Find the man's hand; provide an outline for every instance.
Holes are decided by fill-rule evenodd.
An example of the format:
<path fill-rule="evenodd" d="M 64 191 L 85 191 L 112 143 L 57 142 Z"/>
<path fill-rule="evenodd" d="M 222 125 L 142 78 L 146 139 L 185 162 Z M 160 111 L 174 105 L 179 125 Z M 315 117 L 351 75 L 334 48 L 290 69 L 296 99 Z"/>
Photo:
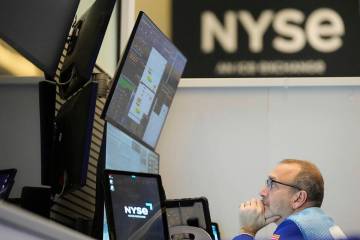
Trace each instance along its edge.
<path fill-rule="evenodd" d="M 245 202 L 240 205 L 240 219 L 242 227 L 241 228 L 241 232 L 244 233 L 251 234 L 249 235 L 255 236 L 258 231 L 265 226 L 279 219 L 281 217 L 279 216 L 275 216 L 267 218 L 265 218 L 264 211 L 264 206 L 261 200 L 257 199 L 252 199 L 249 201 Z"/>

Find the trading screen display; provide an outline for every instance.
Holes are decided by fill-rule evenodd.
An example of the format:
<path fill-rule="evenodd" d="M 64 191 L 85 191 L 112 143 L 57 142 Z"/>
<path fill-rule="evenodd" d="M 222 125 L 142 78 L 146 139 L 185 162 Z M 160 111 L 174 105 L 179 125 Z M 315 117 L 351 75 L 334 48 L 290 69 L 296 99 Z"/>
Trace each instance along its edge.
<path fill-rule="evenodd" d="M 114 229 L 117 240 L 134 239 L 155 240 L 167 239 L 165 228 L 167 223 L 162 213 L 161 194 L 160 186 L 157 178 L 153 177 L 146 177 L 134 175 L 127 175 L 109 174 L 108 177 L 109 184 L 108 185 L 110 194 L 111 208 L 113 216 Z"/>
<path fill-rule="evenodd" d="M 182 54 L 173 44 L 154 24 L 143 12 L 139 16 L 135 27 L 122 60 L 119 65 L 115 75 L 113 85 L 104 109 L 104 113 L 105 119 L 113 124 L 117 127 L 122 128 L 139 139 L 150 147 L 155 148 L 162 128 L 175 94 L 179 81 L 184 69 L 187 60 Z"/>
<path fill-rule="evenodd" d="M 107 123 L 106 134 L 106 163 L 105 168 L 108 169 L 128 171 L 136 172 L 153 173 L 159 173 L 159 155 L 147 148 L 143 145 L 137 141 L 130 137 L 120 130 L 109 123 Z"/>

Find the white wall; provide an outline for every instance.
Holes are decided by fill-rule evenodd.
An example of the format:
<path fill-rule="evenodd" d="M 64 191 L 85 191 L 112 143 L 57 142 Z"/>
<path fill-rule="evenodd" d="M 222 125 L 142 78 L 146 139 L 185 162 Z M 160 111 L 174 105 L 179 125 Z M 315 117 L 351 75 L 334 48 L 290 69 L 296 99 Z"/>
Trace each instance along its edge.
<path fill-rule="evenodd" d="M 39 91 L 38 82 L 44 79 L 39 77 L 27 78 L 5 77 L 0 77 L 0 107 L 1 111 L 0 118 L 0 169 L 16 168 L 17 172 L 15 179 L 15 183 L 11 191 L 10 197 L 15 198 L 20 198 L 23 186 L 41 187 L 41 155 L 40 122 Z"/>
<path fill-rule="evenodd" d="M 157 150 L 161 155 L 160 171 L 168 198 L 176 198 L 206 196 L 209 201 L 212 220 L 219 222 L 223 239 L 231 239 L 239 231 L 238 208 L 240 202 L 257 195 L 269 172 L 277 162 L 285 158 L 297 158 L 310 160 L 317 164 L 325 177 L 325 198 L 323 207 L 347 233 L 359 232 L 360 212 L 360 194 L 357 190 L 360 178 L 357 172 L 360 168 L 360 87 L 261 87 L 257 88 L 179 88 L 160 139 Z M 275 226 L 273 224 L 261 232 L 261 236 L 269 236 Z"/>

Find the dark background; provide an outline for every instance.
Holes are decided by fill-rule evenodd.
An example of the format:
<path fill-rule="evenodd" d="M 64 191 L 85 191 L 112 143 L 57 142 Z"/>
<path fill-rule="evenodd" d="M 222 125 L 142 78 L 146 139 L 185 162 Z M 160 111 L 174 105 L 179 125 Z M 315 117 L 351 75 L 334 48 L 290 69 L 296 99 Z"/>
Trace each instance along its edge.
<path fill-rule="evenodd" d="M 360 72 L 360 63 L 359 34 L 360 30 L 359 21 L 359 5 L 357 0 L 348 0 L 344 1 L 336 0 L 317 0 L 313 1 L 293 0 L 275 0 L 271 1 L 261 0 L 232 0 L 220 1 L 216 0 L 198 1 L 173 0 L 173 20 L 172 24 L 173 32 L 173 41 L 189 60 L 185 70 L 184 77 L 241 77 L 241 75 L 217 75 L 214 70 L 215 64 L 219 61 L 225 61 L 236 62 L 244 60 L 254 61 L 265 60 L 324 60 L 327 66 L 325 73 L 320 76 L 358 76 Z M 303 50 L 293 54 L 284 54 L 275 50 L 272 46 L 272 42 L 275 36 L 281 36 L 273 30 L 271 23 L 264 36 L 264 44 L 262 53 L 252 53 L 248 48 L 248 36 L 241 23 L 237 21 L 238 33 L 238 50 L 233 54 L 226 53 L 218 43 L 215 43 L 215 51 L 209 54 L 202 53 L 200 47 L 200 21 L 201 15 L 204 11 L 208 10 L 214 13 L 219 21 L 223 21 L 225 12 L 230 10 L 237 12 L 240 10 L 245 10 L 250 11 L 256 21 L 261 12 L 266 9 L 273 10 L 276 14 L 278 11 L 287 8 L 293 8 L 302 11 L 306 17 L 301 25 L 303 29 L 309 15 L 315 10 L 321 8 L 330 8 L 336 11 L 341 17 L 345 26 L 345 33 L 342 38 L 343 42 L 343 46 L 336 51 L 331 53 L 322 53 L 315 50 L 307 43 Z M 264 77 L 282 76 L 278 74 L 276 75 L 260 75 Z M 256 77 L 261 76 L 257 74 L 252 76 L 245 77 Z M 295 76 L 302 76 L 298 74 Z"/>

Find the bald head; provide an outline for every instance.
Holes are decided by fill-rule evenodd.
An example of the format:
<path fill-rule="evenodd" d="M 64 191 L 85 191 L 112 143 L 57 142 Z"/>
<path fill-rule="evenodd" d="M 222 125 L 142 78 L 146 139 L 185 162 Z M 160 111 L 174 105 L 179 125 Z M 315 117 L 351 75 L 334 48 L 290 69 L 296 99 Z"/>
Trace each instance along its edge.
<path fill-rule="evenodd" d="M 303 190 L 307 191 L 308 197 L 307 202 L 309 202 L 312 206 L 316 207 L 320 207 L 322 203 L 324 195 L 324 183 L 323 178 L 318 168 L 312 163 L 308 161 L 304 160 L 289 159 L 285 159 L 278 164 L 296 165 L 297 173 L 294 179 L 294 184 Z"/>

